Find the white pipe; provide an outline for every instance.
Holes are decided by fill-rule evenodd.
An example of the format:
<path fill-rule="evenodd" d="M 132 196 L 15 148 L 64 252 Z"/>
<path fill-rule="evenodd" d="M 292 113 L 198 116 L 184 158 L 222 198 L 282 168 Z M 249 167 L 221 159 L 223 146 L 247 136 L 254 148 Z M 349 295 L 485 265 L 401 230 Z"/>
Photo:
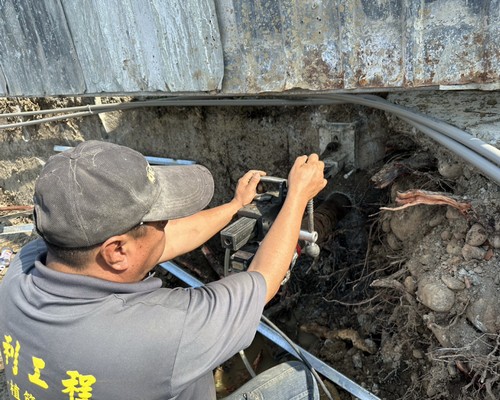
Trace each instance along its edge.
<path fill-rule="evenodd" d="M 500 180 L 497 166 L 500 166 L 500 150 L 445 122 L 436 120 L 389 102 L 379 97 L 371 95 L 329 94 L 331 95 L 317 95 L 305 98 L 268 99 L 264 98 L 250 99 L 230 99 L 190 97 L 190 98 L 181 97 L 125 103 L 77 107 L 78 110 L 88 110 L 65 115 L 15 123 L 0 125 L 1 129 L 32 125 L 74 117 L 78 117 L 121 109 L 155 106 L 293 106 L 350 103 L 373 107 L 392 113 L 409 122 L 424 133 L 432 137 L 459 156 L 465 159 L 498 184 Z M 34 112 L 0 114 L 0 117 L 27 115 L 31 113 L 41 113 L 41 110 Z M 490 163 L 486 163 L 475 155 L 467 152 L 467 148 L 476 153 Z M 445 136 L 464 146 L 457 146 L 448 140 L 444 139 Z M 42 111 L 48 113 L 57 111 L 57 109 Z M 61 109 L 66 111 L 71 108 Z"/>
<path fill-rule="evenodd" d="M 498 167 L 487 159 L 478 154 L 461 144 L 448 137 L 437 132 L 433 129 L 403 117 L 400 118 L 424 133 L 465 160 L 466 161 L 480 170 L 493 181 L 500 185 L 500 168 Z"/>
<path fill-rule="evenodd" d="M 304 230 L 301 229 L 299 233 L 299 240 L 301 240 L 305 241 L 309 243 L 316 243 L 316 242 L 318 238 L 318 233 L 315 231 L 311 232 Z"/>
<path fill-rule="evenodd" d="M 376 96 L 363 96 L 351 95 L 333 94 L 326 97 L 338 100 L 344 100 L 345 102 L 368 106 L 390 112 L 400 117 L 404 117 L 422 125 L 429 127 L 457 141 L 470 148 L 479 154 L 500 166 L 500 150 L 492 146 L 454 126 L 418 113 L 395 104 Z"/>

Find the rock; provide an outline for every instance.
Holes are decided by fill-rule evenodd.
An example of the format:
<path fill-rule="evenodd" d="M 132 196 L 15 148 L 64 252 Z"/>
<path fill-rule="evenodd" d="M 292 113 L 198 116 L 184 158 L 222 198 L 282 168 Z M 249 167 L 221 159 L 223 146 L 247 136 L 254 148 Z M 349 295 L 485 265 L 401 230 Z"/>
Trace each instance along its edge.
<path fill-rule="evenodd" d="M 454 304 L 455 300 L 455 295 L 453 291 L 448 288 L 445 284 L 440 281 L 435 282 L 425 279 L 419 283 L 417 293 L 418 297 L 423 304 L 432 310 L 439 312 L 446 312 L 450 311 Z"/>
<path fill-rule="evenodd" d="M 463 256 L 465 260 L 483 260 L 486 254 L 486 250 L 483 249 L 479 247 L 472 246 L 468 244 L 465 244 L 462 249 L 462 256 Z"/>
<path fill-rule="evenodd" d="M 458 255 L 453 255 L 455 256 L 451 257 L 448 263 L 451 266 L 456 266 L 460 265 L 463 261 L 461 255 L 461 253 L 459 258 Z"/>
<path fill-rule="evenodd" d="M 423 351 L 421 351 L 417 349 L 413 349 L 413 357 L 417 359 L 422 359 L 424 356 L 422 352 Z"/>
<path fill-rule="evenodd" d="M 393 233 L 389 233 L 388 235 L 387 233 L 387 242 L 389 246 L 392 250 L 400 250 L 402 247 L 402 243 Z"/>
<path fill-rule="evenodd" d="M 488 234 L 484 227 L 481 224 L 475 223 L 469 230 L 466 235 L 466 243 L 472 246 L 480 246 L 485 243 L 485 242 L 488 238 Z"/>
<path fill-rule="evenodd" d="M 469 305 L 466 311 L 467 319 L 478 329 L 482 332 L 489 333 L 496 333 L 499 326 L 500 318 L 498 311 L 498 303 L 499 299 L 493 295 L 486 298 L 482 298 L 477 300 Z"/>
<path fill-rule="evenodd" d="M 447 366 L 448 374 L 449 372 L 450 377 L 454 378 L 455 377 L 458 375 L 458 369 L 452 364 L 450 362 Z"/>
<path fill-rule="evenodd" d="M 489 241 L 492 247 L 496 249 L 500 249 L 500 232 L 496 232 L 491 235 L 490 236 Z"/>
<path fill-rule="evenodd" d="M 390 226 L 390 220 L 388 219 L 384 219 L 381 225 L 383 232 L 388 233 L 391 231 Z"/>
<path fill-rule="evenodd" d="M 368 314 L 362 313 L 361 314 L 357 314 L 357 320 L 361 330 L 362 335 L 368 335 L 376 332 L 373 330 L 376 329 L 377 325 L 375 324 L 372 316 Z"/>
<path fill-rule="evenodd" d="M 427 388 L 426 392 L 427 398 L 429 398 L 433 397 L 438 393 L 435 385 L 429 385 Z"/>
<path fill-rule="evenodd" d="M 454 235 L 461 238 L 465 238 L 466 234 L 469 229 L 468 223 L 466 219 L 462 218 L 457 220 L 453 222 Z"/>
<path fill-rule="evenodd" d="M 430 206 L 426 206 L 418 205 L 420 206 L 411 207 L 400 212 L 394 213 L 391 218 L 390 223 L 391 230 L 398 239 L 404 242 L 408 240 L 419 238 L 426 234 L 430 228 L 426 222 L 432 218 L 434 214 L 434 210 Z"/>
<path fill-rule="evenodd" d="M 429 399 L 434 398 L 452 398 L 448 396 L 447 397 L 442 385 L 441 382 L 445 382 L 448 377 L 448 372 L 446 368 L 441 365 L 437 365 L 430 368 L 427 372 L 431 378 L 425 382 L 425 386 L 422 387 L 425 389 L 426 396 L 421 396 L 421 398 Z"/>
<path fill-rule="evenodd" d="M 455 220 L 463 217 L 457 209 L 450 206 L 449 207 L 448 205 L 447 210 L 445 215 L 447 219 L 451 220 Z"/>
<path fill-rule="evenodd" d="M 416 283 L 415 279 L 411 276 L 407 276 L 404 281 L 404 286 L 408 293 L 413 294 L 415 293 L 416 289 Z"/>
<path fill-rule="evenodd" d="M 434 217 L 430 219 L 428 223 L 430 227 L 435 227 L 441 224 L 445 219 L 445 216 L 441 213 L 439 213 L 434 216 Z"/>
<path fill-rule="evenodd" d="M 465 289 L 465 283 L 459 279 L 445 274 L 441 276 L 441 279 L 446 286 L 450 289 L 452 290 L 456 290 L 456 291 Z"/>
<path fill-rule="evenodd" d="M 438 164 L 438 170 L 441 175 L 446 178 L 451 179 L 456 179 L 463 175 L 463 169 L 461 165 L 457 163 L 447 162 L 449 161 L 440 160 Z"/>
<path fill-rule="evenodd" d="M 451 239 L 451 234 L 449 230 L 446 230 L 442 232 L 440 236 L 441 236 L 441 239 L 446 241 Z"/>
<path fill-rule="evenodd" d="M 416 259 L 412 258 L 413 259 L 408 260 L 406 264 L 406 266 L 411 275 L 417 279 L 419 279 L 419 278 L 423 273 L 424 268 L 423 267 Z"/>
<path fill-rule="evenodd" d="M 378 348 L 376 343 L 372 340 L 368 338 L 366 339 L 364 339 L 364 341 L 366 348 L 371 349 L 373 355 L 374 354 L 377 352 Z"/>
<path fill-rule="evenodd" d="M 359 353 L 355 353 L 352 357 L 353 364 L 355 368 L 360 369 L 364 366 L 363 365 L 362 361 L 361 356 Z"/>
<path fill-rule="evenodd" d="M 453 256 L 461 255 L 462 253 L 462 248 L 458 243 L 457 241 L 453 240 L 447 244 L 446 251 L 449 254 Z"/>
<path fill-rule="evenodd" d="M 382 342 L 380 350 L 378 354 L 379 354 L 383 363 L 390 364 L 393 366 L 399 365 L 400 362 L 403 355 L 403 345 L 397 336 L 392 335 Z"/>

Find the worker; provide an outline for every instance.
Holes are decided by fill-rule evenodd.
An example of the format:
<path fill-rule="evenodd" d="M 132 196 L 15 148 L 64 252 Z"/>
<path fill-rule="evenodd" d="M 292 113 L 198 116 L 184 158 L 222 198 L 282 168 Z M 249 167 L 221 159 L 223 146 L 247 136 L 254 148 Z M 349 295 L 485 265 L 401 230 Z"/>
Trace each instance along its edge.
<path fill-rule="evenodd" d="M 306 205 L 326 184 L 323 174 L 323 165 L 316 154 L 297 158 L 288 176 L 288 194 L 280 212 L 256 254 L 248 270 L 196 288 L 162 288 L 162 281 L 150 274 L 156 265 L 197 248 L 228 224 L 239 209 L 253 200 L 262 171 L 249 171 L 239 180 L 233 200 L 217 207 L 206 209 L 213 195 L 213 179 L 209 171 L 200 165 L 178 166 L 150 166 L 143 155 L 127 147 L 99 141 L 86 141 L 71 149 L 50 157 L 36 181 L 34 196 L 34 221 L 40 237 L 24 246 L 11 264 L 0 288 L 0 336 L 8 390 L 11 399 L 105 399 L 189 399 L 200 400 L 217 398 L 212 370 L 252 343 L 264 307 L 275 295 L 289 267 L 298 238 L 301 221 Z M 228 399 L 319 399 L 318 389 L 311 373 L 298 362 L 294 361 L 276 366 L 258 375 L 232 394 Z"/>

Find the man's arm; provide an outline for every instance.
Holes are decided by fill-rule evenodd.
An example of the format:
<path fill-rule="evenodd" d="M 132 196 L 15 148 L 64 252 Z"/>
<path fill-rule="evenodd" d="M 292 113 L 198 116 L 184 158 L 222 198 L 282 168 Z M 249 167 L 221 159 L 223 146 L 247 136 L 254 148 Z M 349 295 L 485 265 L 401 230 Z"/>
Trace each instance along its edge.
<path fill-rule="evenodd" d="M 272 299 L 278 290 L 283 279 L 290 265 L 298 239 L 302 218 L 308 201 L 314 197 L 326 186 L 327 182 L 324 178 L 324 164 L 315 153 L 308 156 L 302 156 L 297 158 L 290 172 L 288 179 L 288 192 L 284 203 L 278 215 L 260 246 L 247 271 L 257 271 L 263 275 L 267 284 L 267 291 L 266 302 Z"/>
<path fill-rule="evenodd" d="M 165 227 L 166 245 L 160 262 L 166 261 L 193 250 L 200 246 L 226 226 L 231 220 L 238 210 L 252 201 L 256 194 L 256 188 L 261 176 L 265 175 L 264 171 L 251 170 L 239 179 L 234 198 L 230 202 L 214 208 L 208 209 L 187 217 L 169 221 Z"/>

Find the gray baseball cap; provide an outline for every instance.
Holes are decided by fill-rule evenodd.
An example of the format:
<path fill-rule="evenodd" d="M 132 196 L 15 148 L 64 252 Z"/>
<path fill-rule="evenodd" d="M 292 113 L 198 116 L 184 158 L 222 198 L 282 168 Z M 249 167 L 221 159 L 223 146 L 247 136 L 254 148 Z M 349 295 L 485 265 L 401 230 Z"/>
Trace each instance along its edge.
<path fill-rule="evenodd" d="M 135 150 L 120 145 L 98 141 L 86 141 L 74 148 L 50 157 L 41 172 L 35 184 L 34 203 L 34 213 L 36 229 L 47 242 L 66 248 L 85 247 L 101 243 L 113 236 L 126 232 L 141 222 L 159 221 L 175 219 L 191 215 L 205 208 L 213 197 L 214 185 L 212 175 L 206 168 L 200 165 L 166 166 L 150 166 L 144 156 Z"/>

